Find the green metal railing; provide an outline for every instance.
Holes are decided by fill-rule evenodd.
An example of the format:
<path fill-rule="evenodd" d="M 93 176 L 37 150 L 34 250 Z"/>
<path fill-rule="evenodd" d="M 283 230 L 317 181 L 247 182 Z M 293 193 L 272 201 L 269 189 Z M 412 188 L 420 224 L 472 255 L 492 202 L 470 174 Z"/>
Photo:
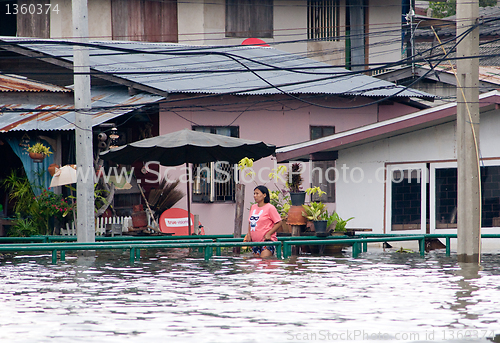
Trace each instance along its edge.
<path fill-rule="evenodd" d="M 294 245 L 318 245 L 341 244 L 347 244 L 352 245 L 352 255 L 356 259 L 361 251 L 361 245 L 364 243 L 380 242 L 393 241 L 406 241 L 415 240 L 419 241 L 419 245 L 420 255 L 424 257 L 425 251 L 425 235 L 410 235 L 412 236 L 388 237 L 366 238 L 343 238 L 337 239 L 315 240 L 303 240 L 283 241 L 283 254 L 284 258 L 288 258 L 291 254 L 291 247 Z"/>
<path fill-rule="evenodd" d="M 240 242 L 215 242 L 212 240 L 198 240 L 174 240 L 167 242 L 161 241 L 143 242 L 145 241 L 127 242 L 83 243 L 43 243 L 21 244 L 6 244 L 0 245 L 0 252 L 37 251 L 52 251 L 52 264 L 57 264 L 57 255 L 59 251 L 61 261 L 65 261 L 65 255 L 66 251 L 92 250 L 130 249 L 130 262 L 133 263 L 136 259 L 140 259 L 140 250 L 153 248 L 157 249 L 162 248 L 199 248 L 204 254 L 206 261 L 213 255 L 213 248 L 241 246 L 248 246 L 248 243 Z M 252 245 L 257 246 L 271 245 L 276 246 L 277 257 L 281 259 L 281 242 L 253 242 Z M 218 255 L 220 255 L 220 250 L 218 250 Z"/>
<path fill-rule="evenodd" d="M 211 259 L 215 250 L 217 256 L 221 256 L 221 248 L 228 247 L 262 246 L 271 245 L 276 247 L 277 258 L 287 258 L 291 256 L 291 246 L 310 245 L 325 245 L 340 244 L 352 246 L 352 257 L 357 258 L 361 252 L 366 252 L 368 243 L 375 243 L 399 241 L 418 241 L 421 256 L 425 255 L 425 239 L 442 238 L 446 239 L 446 255 L 450 256 L 450 242 L 452 238 L 457 238 L 457 234 L 424 234 L 420 235 L 410 234 L 363 234 L 354 236 L 333 236 L 327 237 L 305 236 L 285 236 L 279 237 L 277 242 L 243 242 L 243 238 L 235 238 L 230 235 L 175 236 L 130 236 L 96 237 L 96 242 L 88 243 L 77 243 L 75 236 L 46 236 L 20 237 L 0 237 L 0 243 L 9 243 L 0 245 L 0 252 L 39 251 L 52 251 L 52 263 L 57 263 L 57 257 L 59 252 L 61 261 L 65 260 L 66 251 L 91 250 L 111 250 L 126 249 L 130 250 L 130 262 L 133 263 L 140 258 L 140 249 L 187 248 L 198 248 L 199 252 L 203 253 L 205 260 Z M 500 234 L 482 234 L 480 238 L 500 238 Z"/>
<path fill-rule="evenodd" d="M 166 241 L 184 239 L 194 240 L 201 239 L 210 239 L 214 240 L 218 238 L 231 238 L 234 236 L 228 234 L 224 235 L 193 235 L 171 236 L 116 236 L 112 237 L 104 236 L 95 236 L 95 242 L 118 241 L 135 241 L 139 240 L 143 241 L 156 240 L 161 240 Z M 77 242 L 77 236 L 46 235 L 35 235 L 37 236 L 23 237 L 0 237 L 0 243 L 13 243 L 17 242 L 22 243 L 39 243 L 62 242 Z"/>

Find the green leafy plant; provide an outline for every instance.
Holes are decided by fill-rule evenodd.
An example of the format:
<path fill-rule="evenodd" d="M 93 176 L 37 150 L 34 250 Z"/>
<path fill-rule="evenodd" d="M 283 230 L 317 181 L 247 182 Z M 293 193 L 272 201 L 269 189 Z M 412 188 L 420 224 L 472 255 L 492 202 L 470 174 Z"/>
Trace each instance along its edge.
<path fill-rule="evenodd" d="M 94 184 L 94 201 L 95 213 L 104 205 L 108 203 L 106 197 L 109 192 L 108 190 L 102 189 L 98 187 L 98 183 Z M 70 185 L 66 185 L 66 186 L 71 192 L 71 194 L 76 193 L 76 188 Z M 72 201 L 76 202 L 76 196 L 72 195 L 70 195 L 66 198 L 74 200 Z M 76 204 L 75 202 L 74 209 L 75 213 L 77 211 Z"/>
<path fill-rule="evenodd" d="M 345 227 L 347 223 L 348 222 L 353 219 L 355 218 L 353 217 L 352 217 L 346 220 L 344 220 L 339 216 L 337 212 L 333 211 L 330 215 L 327 216 L 328 224 L 326 225 L 330 226 L 332 224 L 336 221 L 335 232 L 342 232 L 346 231 Z"/>
<path fill-rule="evenodd" d="M 308 205 L 302 205 L 303 208 L 305 213 L 301 214 L 309 220 L 314 221 L 325 220 L 325 213 L 327 213 L 327 210 L 326 205 L 321 202 L 313 202 Z"/>
<path fill-rule="evenodd" d="M 429 6 L 432 10 L 432 17 L 437 18 L 442 18 L 452 16 L 456 14 L 456 0 L 449 0 L 447 1 L 433 1 L 429 2 Z M 497 4 L 497 0 L 479 0 L 479 6 L 482 7 L 494 6 Z"/>
<path fill-rule="evenodd" d="M 40 231 L 46 234 L 50 234 L 51 230 L 51 226 L 53 223 L 53 218 L 62 221 L 73 212 L 73 206 L 67 202 L 61 194 L 56 194 L 50 191 L 43 190 L 41 194 L 33 198 L 33 201 L 29 215 L 29 218 L 31 218 Z"/>
<path fill-rule="evenodd" d="M 8 235 L 12 237 L 28 237 L 30 236 L 39 234 L 38 228 L 31 218 L 23 218 L 18 215 L 17 219 L 15 221 L 14 225 L 9 229 L 9 233 Z"/>
<path fill-rule="evenodd" d="M 398 253 L 414 253 L 414 251 L 410 249 L 406 249 L 402 247 L 399 247 L 401 248 L 395 251 Z"/>
<path fill-rule="evenodd" d="M 49 147 L 46 146 L 41 143 L 37 143 L 33 145 L 28 147 L 26 150 L 31 153 L 38 153 L 43 154 L 47 156 L 48 156 L 53 153 L 52 152 Z"/>
<path fill-rule="evenodd" d="M 287 191 L 285 190 L 277 190 L 275 191 L 270 191 L 270 202 L 277 210 L 281 217 L 282 218 L 286 218 L 286 217 L 291 206 L 291 202 L 290 197 Z"/>
<path fill-rule="evenodd" d="M 5 187 L 9 194 L 9 199 L 14 202 L 14 212 L 24 215 L 30 212 L 30 208 L 33 202 L 34 195 L 31 184 L 27 178 L 24 174 L 24 171 L 20 171 L 12 170 L 11 172 L 3 182 L 2 185 Z"/>

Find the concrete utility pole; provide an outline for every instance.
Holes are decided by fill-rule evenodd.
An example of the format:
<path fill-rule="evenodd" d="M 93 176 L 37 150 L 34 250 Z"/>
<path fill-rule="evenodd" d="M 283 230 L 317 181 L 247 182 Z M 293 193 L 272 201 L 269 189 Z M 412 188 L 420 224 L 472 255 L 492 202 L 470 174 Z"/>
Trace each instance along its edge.
<path fill-rule="evenodd" d="M 91 117 L 87 111 L 77 111 L 75 119 L 76 153 L 77 171 L 77 238 L 78 242 L 95 242 L 94 196 L 94 179 Z M 74 87 L 75 109 L 82 109 L 86 110 L 91 108 L 89 53 L 87 47 L 78 46 L 74 46 L 73 50 L 74 56 Z M 88 26 L 88 13 L 87 0 L 72 0 L 73 37 L 80 42 L 88 42 L 89 33 Z"/>
<path fill-rule="evenodd" d="M 480 263 L 481 198 L 479 161 L 478 157 L 479 147 L 479 124 L 480 120 L 478 82 L 479 84 L 479 58 L 468 58 L 457 61 L 457 74 L 459 83 L 457 87 L 457 151 L 458 173 L 458 215 L 457 219 L 458 229 L 457 233 L 458 237 L 457 257 L 459 262 Z M 457 40 L 461 38 L 461 34 L 477 23 L 479 4 L 478 0 L 457 0 Z M 467 34 L 457 47 L 457 57 L 477 56 L 479 48 L 479 28 L 476 28 Z"/>

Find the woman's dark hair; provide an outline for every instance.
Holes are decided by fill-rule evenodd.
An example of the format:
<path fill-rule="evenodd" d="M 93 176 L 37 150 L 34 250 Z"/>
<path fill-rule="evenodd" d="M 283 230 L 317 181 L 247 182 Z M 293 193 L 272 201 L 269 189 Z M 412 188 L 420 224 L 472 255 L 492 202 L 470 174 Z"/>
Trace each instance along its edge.
<path fill-rule="evenodd" d="M 260 185 L 256 187 L 255 186 L 254 191 L 257 189 L 265 195 L 264 202 L 265 203 L 269 203 L 270 201 L 270 195 L 269 191 L 267 187 L 262 185 Z"/>

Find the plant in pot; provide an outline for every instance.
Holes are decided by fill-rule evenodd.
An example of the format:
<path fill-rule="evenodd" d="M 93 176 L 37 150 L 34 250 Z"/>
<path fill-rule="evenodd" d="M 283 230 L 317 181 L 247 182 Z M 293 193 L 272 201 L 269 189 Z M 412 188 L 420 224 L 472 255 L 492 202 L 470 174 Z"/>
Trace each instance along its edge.
<path fill-rule="evenodd" d="M 42 162 L 45 157 L 53 153 L 50 150 L 50 148 L 46 146 L 41 143 L 37 143 L 28 147 L 26 150 L 28 151 L 30 158 L 32 158 L 34 162 L 38 163 Z"/>
<path fill-rule="evenodd" d="M 293 163 L 290 170 L 287 174 L 286 179 L 287 179 L 286 184 L 290 192 L 290 195 L 292 206 L 299 206 L 303 205 L 305 201 L 305 196 L 307 194 L 303 191 L 301 191 L 301 187 L 303 180 L 302 175 L 302 164 L 298 163 Z"/>
<path fill-rule="evenodd" d="M 347 222 L 355 218 L 353 217 L 352 217 L 346 220 L 344 220 L 339 216 L 337 212 L 333 211 L 329 216 L 328 214 L 328 228 L 329 228 L 335 224 L 333 231 L 336 232 L 345 232 L 346 230 L 345 225 L 346 227 Z"/>
<path fill-rule="evenodd" d="M 290 197 L 286 190 L 278 190 L 274 191 L 270 191 L 270 202 L 277 210 L 282 220 L 282 225 L 278 232 L 279 233 L 281 232 L 290 233 L 290 227 L 287 225 L 288 213 L 291 207 Z"/>
<path fill-rule="evenodd" d="M 326 220 L 327 210 L 326 205 L 321 202 L 312 202 L 308 205 L 302 205 L 303 209 L 304 209 L 303 216 L 307 218 L 308 220 L 313 221 L 316 234 L 316 236 L 324 237 L 328 235 L 326 228 L 327 228 L 327 218 Z"/>

